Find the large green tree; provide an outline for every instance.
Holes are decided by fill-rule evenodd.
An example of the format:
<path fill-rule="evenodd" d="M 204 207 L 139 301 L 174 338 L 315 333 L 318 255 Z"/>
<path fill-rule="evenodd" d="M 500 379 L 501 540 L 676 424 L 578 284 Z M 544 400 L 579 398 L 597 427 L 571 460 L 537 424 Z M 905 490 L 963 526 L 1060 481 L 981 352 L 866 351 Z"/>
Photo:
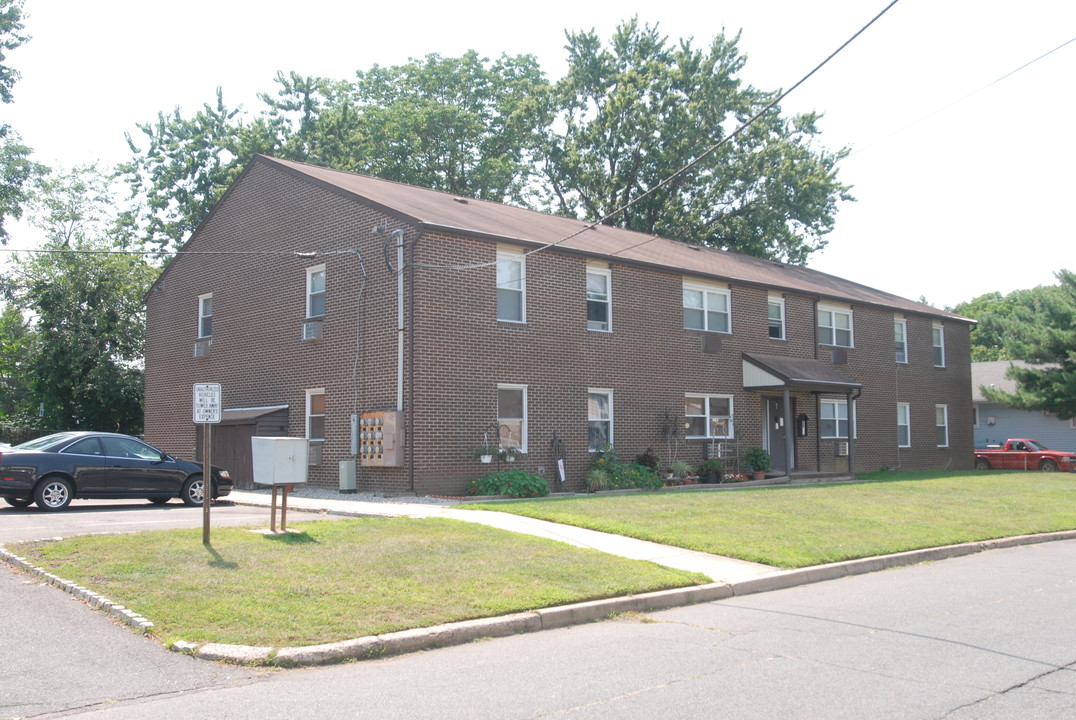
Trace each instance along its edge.
<path fill-rule="evenodd" d="M 1006 342 L 1012 321 L 1017 314 L 1040 317 L 1044 307 L 1062 290 L 1057 286 L 1049 285 L 1026 289 L 1018 289 L 1006 295 L 996 292 L 987 293 L 951 308 L 952 312 L 978 321 L 971 331 L 970 344 L 972 362 L 1017 359 Z"/>
<path fill-rule="evenodd" d="M 31 149 L 23 143 L 17 132 L 6 123 L 0 123 L 0 244 L 6 244 L 10 236 L 4 224 L 7 218 L 18 219 L 29 199 L 28 190 L 33 178 L 41 174 L 46 169 L 30 159 Z M 23 10 L 24 0 L 0 0 L 0 102 L 5 104 L 13 102 L 13 87 L 20 76 L 17 70 L 7 64 L 7 53 L 25 43 L 29 38 L 23 34 Z"/>
<path fill-rule="evenodd" d="M 534 166 L 531 156 L 545 123 L 547 84 L 533 56 L 503 57 L 491 62 L 470 51 L 458 59 L 432 55 L 394 67 L 374 67 L 358 74 L 352 83 L 278 72 L 276 93 L 261 93 L 262 108 L 255 116 L 225 104 L 219 87 L 215 104 L 207 104 L 188 119 L 179 109 L 158 115 L 156 122 L 139 125 L 140 139 L 129 138 L 133 159 L 119 168 L 141 208 L 134 219 L 150 244 L 173 248 L 184 242 L 256 152 L 497 201 L 523 202 Z"/>
<path fill-rule="evenodd" d="M 851 199 L 847 187 L 837 179 L 837 164 L 847 151 L 830 152 L 816 145 L 818 114 L 784 117 L 776 106 L 735 137 L 710 154 L 709 149 L 778 96 L 743 84 L 738 76 L 746 61 L 737 48 L 738 38 L 719 34 L 704 51 L 686 39 L 673 46 L 656 28 L 633 20 L 620 25 L 606 47 L 594 32 L 568 33 L 569 72 L 557 85 L 557 115 L 546 137 L 544 170 L 553 208 L 561 213 L 704 245 L 802 264 L 826 243 L 824 236 L 833 228 L 837 202 Z"/>
<path fill-rule="evenodd" d="M 110 233 L 109 179 L 90 167 L 41 179 L 35 191 L 41 200 L 33 215 L 34 222 L 46 233 L 47 240 L 39 249 L 14 258 L 5 283 L 8 302 L 30 320 L 36 346 L 25 361 L 31 394 L 31 405 L 43 407 L 43 425 L 56 429 L 89 429 L 140 432 L 142 425 L 143 296 L 159 269 L 146 262 L 140 254 L 118 251 Z"/>
<path fill-rule="evenodd" d="M 982 388 L 984 395 L 990 399 L 1021 409 L 1050 411 L 1062 419 L 1076 417 L 1076 273 L 1061 269 L 1056 275 L 1061 284 L 1037 289 L 1032 302 L 1017 303 L 1008 316 L 998 313 L 987 316 L 983 321 L 984 326 L 1001 337 L 1007 358 L 1027 361 L 1032 367 L 1012 367 L 1007 375 L 1017 381 L 1017 390 L 1013 394 L 990 388 Z"/>

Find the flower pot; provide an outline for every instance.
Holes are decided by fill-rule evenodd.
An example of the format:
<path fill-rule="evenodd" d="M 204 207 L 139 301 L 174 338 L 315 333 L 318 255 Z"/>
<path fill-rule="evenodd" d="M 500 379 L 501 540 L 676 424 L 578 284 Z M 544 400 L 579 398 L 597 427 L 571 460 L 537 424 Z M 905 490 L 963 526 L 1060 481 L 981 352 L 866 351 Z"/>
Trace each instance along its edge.
<path fill-rule="evenodd" d="M 492 454 L 488 455 L 483 455 L 479 456 L 480 462 L 484 464 L 488 464 L 492 462 Z"/>
<path fill-rule="evenodd" d="M 765 471 L 753 471 L 753 480 L 765 480 Z"/>

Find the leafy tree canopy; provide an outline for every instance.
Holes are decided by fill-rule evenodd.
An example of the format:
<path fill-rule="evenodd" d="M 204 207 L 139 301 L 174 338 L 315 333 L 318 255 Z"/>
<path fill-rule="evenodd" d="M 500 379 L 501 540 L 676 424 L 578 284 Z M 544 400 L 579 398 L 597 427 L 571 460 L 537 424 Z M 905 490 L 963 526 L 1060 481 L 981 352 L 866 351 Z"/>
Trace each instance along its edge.
<path fill-rule="evenodd" d="M 568 33 L 569 73 L 552 86 L 531 56 L 503 56 L 492 62 L 471 51 L 455 59 L 432 54 L 396 67 L 375 66 L 346 81 L 278 73 L 276 93 L 259 95 L 263 107 L 254 115 L 225 105 L 219 88 L 216 101 L 187 118 L 178 109 L 140 127 L 141 141 L 130 139 L 133 159 L 119 169 L 141 207 L 129 220 L 152 244 L 172 248 L 184 242 L 256 152 L 446 191 L 599 221 L 691 242 L 803 264 L 833 228 L 837 202 L 853 199 L 837 177 L 837 165 L 847 152 L 818 148 L 818 114 L 784 117 L 776 106 L 716 152 L 705 154 L 731 130 L 766 106 L 778 94 L 744 86 L 737 77 L 745 62 L 735 39 L 719 35 L 703 50 L 684 40 L 674 46 L 654 28 L 633 20 L 619 26 L 607 48 L 593 32 Z"/>
<path fill-rule="evenodd" d="M 1076 416 L 1076 274 L 1062 269 L 1056 275 L 1060 282 L 1060 286 L 1043 286 L 1029 292 L 1011 306 L 1009 313 L 997 312 L 987 314 L 982 321 L 987 330 L 1001 339 L 1006 358 L 1024 360 L 1033 367 L 1013 367 L 1006 374 L 1017 382 L 1017 391 L 1013 394 L 991 388 L 982 388 L 984 395 L 991 400 L 1021 409 L 1050 411 L 1065 420 Z"/>

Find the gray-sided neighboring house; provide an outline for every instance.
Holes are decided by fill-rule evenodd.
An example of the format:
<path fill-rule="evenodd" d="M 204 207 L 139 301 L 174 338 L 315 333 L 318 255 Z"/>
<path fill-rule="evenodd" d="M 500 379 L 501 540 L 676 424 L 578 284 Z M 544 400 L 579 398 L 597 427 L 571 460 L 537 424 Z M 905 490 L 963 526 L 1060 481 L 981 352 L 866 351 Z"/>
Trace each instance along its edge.
<path fill-rule="evenodd" d="M 1027 368 L 1027 362 L 1013 360 L 972 363 L 974 444 L 976 448 L 984 448 L 990 445 L 1003 444 L 1007 439 L 1015 437 L 1032 438 L 1053 449 L 1065 450 L 1076 448 L 1076 419 L 1062 420 L 1052 413 L 1035 410 L 1031 411 L 1012 408 L 992 401 L 984 397 L 981 387 L 995 387 L 1011 393 L 1016 389 L 1015 381 L 1006 377 L 1007 370 L 1014 365 Z"/>

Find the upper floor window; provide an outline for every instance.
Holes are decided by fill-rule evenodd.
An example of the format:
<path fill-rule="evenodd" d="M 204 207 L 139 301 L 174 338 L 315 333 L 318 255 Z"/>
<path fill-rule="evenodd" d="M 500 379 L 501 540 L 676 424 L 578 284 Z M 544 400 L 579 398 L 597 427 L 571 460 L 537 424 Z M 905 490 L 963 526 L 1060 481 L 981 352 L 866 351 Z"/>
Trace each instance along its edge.
<path fill-rule="evenodd" d="M 847 401 L 842 399 L 822 399 L 820 403 L 820 432 L 823 439 L 839 438 L 844 439 L 849 438 L 849 418 Z"/>
<path fill-rule="evenodd" d="M 910 404 L 901 402 L 903 403 L 897 403 L 897 431 L 898 447 L 904 448 L 911 447 L 910 424 Z"/>
<path fill-rule="evenodd" d="M 497 404 L 499 435 L 499 446 L 503 448 L 514 448 L 522 452 L 527 452 L 527 387 L 523 385 L 512 385 L 502 384 L 497 387 Z"/>
<path fill-rule="evenodd" d="M 726 395 L 716 395 L 686 394 L 685 399 L 685 419 L 687 427 L 685 435 L 690 438 L 732 438 L 734 430 L 732 422 L 733 412 L 733 397 Z"/>
<path fill-rule="evenodd" d="M 613 395 L 612 390 L 600 389 L 589 389 L 588 394 L 588 423 L 589 451 L 594 452 L 599 451 L 607 445 L 613 445 Z"/>
<path fill-rule="evenodd" d="M 940 323 L 934 323 L 932 330 L 934 361 L 935 367 L 945 367 L 945 362 L 944 332 L 943 327 Z"/>
<path fill-rule="evenodd" d="M 823 345 L 829 345 L 843 347 L 853 347 L 853 334 L 852 311 L 848 308 L 818 305 L 818 321 L 819 343 Z"/>
<path fill-rule="evenodd" d="M 683 290 L 684 328 L 725 333 L 731 332 L 730 309 L 730 293 L 728 289 L 684 282 Z"/>
<path fill-rule="evenodd" d="M 212 326 L 213 304 L 212 294 L 206 294 L 199 297 L 198 338 L 207 338 L 212 336 Z"/>
<path fill-rule="evenodd" d="M 525 322 L 525 256 L 519 253 L 498 249 L 496 259 L 496 280 L 497 320 L 521 323 Z"/>
<path fill-rule="evenodd" d="M 896 318 L 894 321 L 894 330 L 895 358 L 897 363 L 908 363 L 907 350 L 907 321 L 903 318 Z"/>
<path fill-rule="evenodd" d="M 325 315 L 326 305 L 325 278 L 325 266 L 321 265 L 307 269 L 307 301 L 306 306 L 307 318 L 318 318 Z"/>
<path fill-rule="evenodd" d="M 785 340 L 785 307 L 784 298 L 772 297 L 768 297 L 768 337 L 772 339 Z"/>
<path fill-rule="evenodd" d="M 611 297 L 610 293 L 611 279 L 611 272 L 608 268 L 588 267 L 586 277 L 586 293 L 588 330 L 611 331 Z"/>

